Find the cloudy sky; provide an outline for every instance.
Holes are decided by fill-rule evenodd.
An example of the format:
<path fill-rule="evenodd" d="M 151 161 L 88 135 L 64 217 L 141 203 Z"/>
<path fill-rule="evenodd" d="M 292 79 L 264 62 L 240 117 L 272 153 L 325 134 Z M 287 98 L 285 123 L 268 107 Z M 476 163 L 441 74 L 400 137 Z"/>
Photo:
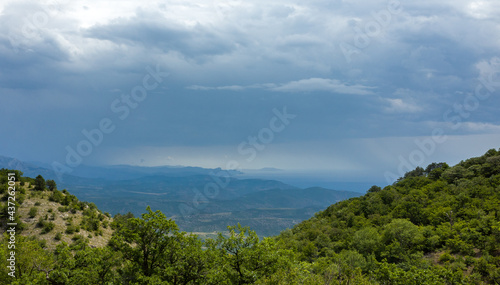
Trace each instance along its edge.
<path fill-rule="evenodd" d="M 269 167 L 294 170 L 320 171 L 339 179 L 382 181 L 406 168 L 444 160 L 452 164 L 500 146 L 500 2 L 495 0 L 473 1 L 458 0 L 430 1 L 287 0 L 221 1 L 172 0 L 158 1 L 17 1 L 0 0 L 0 155 L 56 164 L 70 169 L 82 164 L 185 165 L 227 168 L 235 165 L 250 169 Z"/>

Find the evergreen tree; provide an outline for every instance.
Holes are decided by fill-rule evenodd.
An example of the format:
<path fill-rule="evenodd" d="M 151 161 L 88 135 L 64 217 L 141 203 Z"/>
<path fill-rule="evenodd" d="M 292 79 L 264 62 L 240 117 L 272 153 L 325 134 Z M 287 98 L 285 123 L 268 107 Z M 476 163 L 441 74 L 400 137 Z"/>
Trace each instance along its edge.
<path fill-rule="evenodd" d="M 35 185 L 34 183 L 35 190 L 41 191 L 45 190 L 46 186 L 46 182 L 44 178 L 40 175 L 38 175 L 35 179 Z"/>

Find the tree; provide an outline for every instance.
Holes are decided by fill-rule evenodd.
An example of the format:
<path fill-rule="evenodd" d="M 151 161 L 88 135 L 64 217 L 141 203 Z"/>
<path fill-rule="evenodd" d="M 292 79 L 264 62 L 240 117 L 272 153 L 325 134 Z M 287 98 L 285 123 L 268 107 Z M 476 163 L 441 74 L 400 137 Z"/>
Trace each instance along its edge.
<path fill-rule="evenodd" d="M 46 182 L 44 178 L 40 175 L 38 175 L 35 179 L 35 190 L 41 191 L 45 190 L 46 186 Z"/>
<path fill-rule="evenodd" d="M 235 226 L 228 227 L 230 234 L 228 238 L 219 233 L 216 243 L 216 248 L 218 248 L 223 261 L 219 267 L 226 277 L 225 279 L 230 281 L 230 284 L 251 284 L 262 278 L 266 278 L 276 273 L 281 269 L 292 267 L 289 263 L 293 258 L 291 252 L 284 250 L 280 250 L 276 241 L 270 238 L 264 238 L 261 242 L 255 232 L 239 224 Z"/>
<path fill-rule="evenodd" d="M 450 167 L 447 164 L 443 162 L 437 163 L 433 162 L 427 166 L 425 170 L 425 174 L 430 174 L 433 170 L 437 169 L 441 169 L 445 170 Z"/>
<path fill-rule="evenodd" d="M 47 179 L 46 184 L 50 191 L 52 191 L 58 188 L 57 187 L 57 186 L 55 181 L 53 180 L 48 180 Z"/>
<path fill-rule="evenodd" d="M 207 282 L 209 277 L 207 272 L 216 267 L 219 260 L 208 259 L 209 253 L 203 250 L 203 242 L 195 235 L 186 235 L 183 233 L 177 233 L 175 247 L 165 256 L 159 271 L 159 275 L 162 281 L 166 281 L 170 284 L 219 284 L 222 282 Z"/>
<path fill-rule="evenodd" d="M 413 177 L 417 177 L 424 176 L 425 172 L 425 170 L 421 167 L 416 167 L 416 169 L 405 173 L 404 178 Z"/>
<path fill-rule="evenodd" d="M 38 241 L 32 237 L 20 236 L 16 236 L 15 251 L 15 279 L 14 284 L 48 284 L 44 282 L 48 279 L 48 275 L 54 268 L 54 264 L 53 255 L 48 251 L 44 250 Z M 0 260 L 1 269 L 0 267 L 0 284 L 11 284 L 12 280 L 14 280 L 11 276 L 8 276 L 9 269 L 6 267 L 10 264 L 5 257 Z M 5 233 L 0 244 L 0 255 L 7 257 L 12 249 L 8 249 L 8 244 L 9 238 Z"/>
<path fill-rule="evenodd" d="M 386 246 L 385 252 L 382 254 L 389 258 L 389 261 L 402 261 L 409 257 L 409 254 L 417 251 L 419 244 L 424 239 L 418 227 L 409 221 L 404 219 L 394 219 L 392 222 L 384 226 L 384 231 L 382 236 L 382 240 Z"/>
<path fill-rule="evenodd" d="M 112 251 L 109 247 L 101 248 L 91 248 L 86 244 L 79 250 L 74 253 L 71 250 L 64 242 L 56 248 L 56 266 L 50 273 L 47 280 L 54 284 L 119 284 L 116 272 L 122 261 L 120 253 Z"/>
<path fill-rule="evenodd" d="M 354 233 L 352 240 L 352 246 L 360 253 L 366 256 L 370 255 L 369 254 L 378 252 L 381 245 L 381 238 L 376 228 L 371 227 L 367 227 L 361 229 Z"/>
<path fill-rule="evenodd" d="M 126 225 L 119 229 L 117 233 L 110 242 L 111 245 L 122 252 L 125 258 L 132 262 L 132 268 L 131 272 L 139 271 L 142 276 L 149 277 L 158 272 L 159 266 L 164 266 L 164 262 L 175 259 L 176 250 L 179 249 L 177 240 L 178 228 L 174 221 L 166 218 L 166 216 L 158 210 L 154 213 L 148 205 L 146 213 L 142 214 L 141 218 L 132 218 L 128 220 Z M 141 278 L 141 276 L 137 276 L 134 278 Z"/>
<path fill-rule="evenodd" d="M 382 190 L 382 188 L 378 186 L 374 185 L 366 192 L 371 193 L 378 192 Z"/>
<path fill-rule="evenodd" d="M 441 176 L 441 175 L 445 170 L 449 168 L 448 164 L 442 162 L 440 163 L 432 163 L 427 166 L 425 170 L 425 174 L 431 179 L 434 180 L 438 180 Z"/>

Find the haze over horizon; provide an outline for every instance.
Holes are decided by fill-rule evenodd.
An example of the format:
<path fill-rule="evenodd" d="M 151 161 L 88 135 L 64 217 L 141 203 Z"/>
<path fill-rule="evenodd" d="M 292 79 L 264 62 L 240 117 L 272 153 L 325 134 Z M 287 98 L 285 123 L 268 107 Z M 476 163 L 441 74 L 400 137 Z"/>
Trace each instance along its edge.
<path fill-rule="evenodd" d="M 452 165 L 463 159 L 481 155 L 488 149 L 500 147 L 500 97 L 500 3 L 496 1 L 420 1 L 413 3 L 394 1 L 267 1 L 167 1 L 129 1 L 0 1 L 0 121 L 0 154 L 28 161 L 40 161 L 55 165 L 68 172 L 79 165 L 105 165 L 122 164 L 146 166 L 174 165 L 250 169 L 277 168 L 292 172 L 317 172 L 341 181 L 389 181 L 410 168 L 443 161 Z"/>

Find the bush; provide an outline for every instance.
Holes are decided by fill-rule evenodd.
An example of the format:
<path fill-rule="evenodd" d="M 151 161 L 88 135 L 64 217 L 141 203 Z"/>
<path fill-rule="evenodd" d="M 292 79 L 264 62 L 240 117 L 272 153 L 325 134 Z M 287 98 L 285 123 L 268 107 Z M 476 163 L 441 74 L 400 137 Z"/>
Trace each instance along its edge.
<path fill-rule="evenodd" d="M 454 261 L 454 259 L 450 254 L 446 252 L 447 253 L 442 254 L 439 258 L 439 262 L 441 263 L 452 262 Z"/>
<path fill-rule="evenodd" d="M 84 239 L 82 235 L 76 234 L 78 235 L 74 235 L 72 238 L 72 242 L 73 241 L 83 240 Z"/>
<path fill-rule="evenodd" d="M 69 208 L 64 206 L 60 206 L 62 207 L 58 207 L 58 211 L 63 212 L 68 212 L 69 210 Z"/>
<path fill-rule="evenodd" d="M 41 234 L 45 234 L 53 230 L 55 226 L 55 224 L 51 222 L 45 222 L 42 230 Z"/>
<path fill-rule="evenodd" d="M 60 241 L 62 238 L 62 234 L 63 233 L 60 232 L 56 233 L 56 234 L 54 238 L 55 240 Z"/>
<path fill-rule="evenodd" d="M 44 222 L 43 217 L 40 217 L 36 225 L 38 227 L 44 227 L 45 223 L 45 220 Z"/>
<path fill-rule="evenodd" d="M 28 214 L 30 218 L 32 218 L 36 217 L 38 210 L 38 208 L 34 207 L 30 208 L 30 209 Z"/>
<path fill-rule="evenodd" d="M 72 233 L 76 232 L 76 227 L 72 225 L 68 225 L 65 231 L 68 234 L 74 234 Z"/>
<path fill-rule="evenodd" d="M 52 193 L 49 197 L 49 201 L 58 202 L 56 203 L 61 203 L 63 201 L 64 197 L 63 193 L 57 190 L 57 189 L 52 192 Z"/>

